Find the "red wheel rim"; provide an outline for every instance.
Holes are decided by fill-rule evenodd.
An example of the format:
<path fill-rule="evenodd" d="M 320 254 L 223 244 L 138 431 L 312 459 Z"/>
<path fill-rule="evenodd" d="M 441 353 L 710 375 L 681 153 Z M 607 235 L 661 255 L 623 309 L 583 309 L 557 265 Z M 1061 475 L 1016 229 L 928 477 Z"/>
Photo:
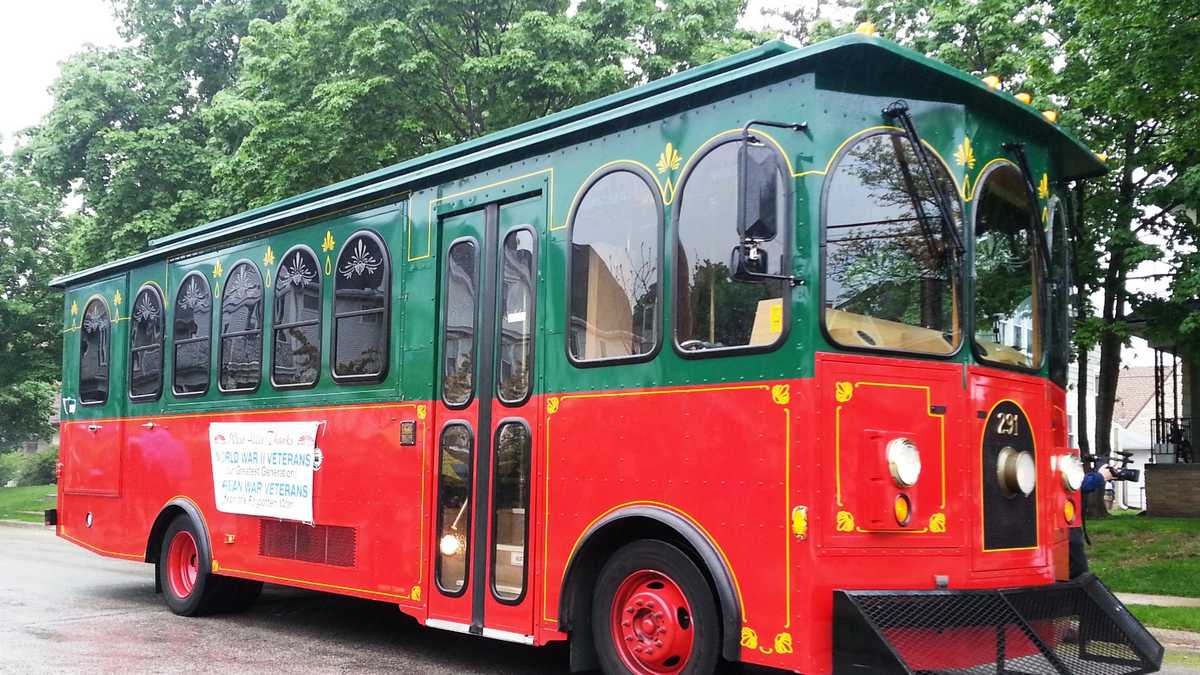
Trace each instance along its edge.
<path fill-rule="evenodd" d="M 180 599 L 190 597 L 199 574 L 198 549 L 194 538 L 188 531 L 179 531 L 174 536 L 170 543 L 168 550 L 167 568 L 169 585 L 173 594 Z"/>
<path fill-rule="evenodd" d="M 695 635 L 691 609 L 686 597 L 676 582 L 661 572 L 650 570 L 642 570 L 630 574 L 618 587 L 611 609 L 611 631 L 616 650 L 627 669 L 636 674 L 671 674 L 681 672 L 686 666 L 691 653 Z"/>

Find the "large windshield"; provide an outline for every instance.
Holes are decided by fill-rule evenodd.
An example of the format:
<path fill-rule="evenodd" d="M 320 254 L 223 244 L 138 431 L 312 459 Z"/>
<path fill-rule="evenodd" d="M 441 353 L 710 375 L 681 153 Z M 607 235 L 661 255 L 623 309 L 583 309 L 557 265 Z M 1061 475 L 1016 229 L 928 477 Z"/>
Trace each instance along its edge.
<path fill-rule="evenodd" d="M 974 324 L 976 348 L 982 360 L 1037 369 L 1041 364 L 1043 348 L 1041 299 L 1039 295 L 1040 265 L 1032 227 L 1034 215 L 1024 177 L 1014 165 L 1002 165 L 985 177 L 976 205 L 974 271 L 975 283 Z"/>
<path fill-rule="evenodd" d="M 955 272 L 955 244 L 947 238 L 937 198 L 907 138 L 896 133 L 881 133 L 861 139 L 845 153 L 830 176 L 826 198 L 824 321 L 829 337 L 841 346 L 946 355 L 956 352 L 961 338 L 958 305 L 961 294 Z M 930 157 L 928 165 L 954 213 L 949 214 L 952 227 L 960 228 L 961 208 L 951 179 L 941 163 Z"/>

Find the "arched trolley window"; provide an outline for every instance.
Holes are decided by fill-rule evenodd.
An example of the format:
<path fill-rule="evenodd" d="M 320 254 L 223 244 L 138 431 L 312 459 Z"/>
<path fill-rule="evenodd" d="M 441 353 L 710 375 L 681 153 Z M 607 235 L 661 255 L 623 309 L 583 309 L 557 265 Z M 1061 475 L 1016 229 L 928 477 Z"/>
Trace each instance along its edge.
<path fill-rule="evenodd" d="M 177 396 L 198 396 L 208 391 L 210 377 L 211 355 L 212 298 L 207 277 L 198 271 L 187 274 L 178 287 L 174 307 L 172 336 L 173 350 L 173 393 Z"/>
<path fill-rule="evenodd" d="M 1036 236 L 1045 236 L 1034 227 L 1040 222 L 1021 171 L 1014 165 L 1003 161 L 980 178 L 975 206 L 974 279 L 974 347 L 979 360 L 994 364 L 1029 369 L 1040 369 L 1044 349 L 1042 263 Z"/>
<path fill-rule="evenodd" d="M 264 288 L 261 275 L 256 265 L 249 261 L 242 261 L 231 267 L 222 295 L 221 309 L 220 356 L 220 369 L 219 386 L 221 391 L 227 393 L 252 391 L 257 389 L 261 379 Z"/>
<path fill-rule="evenodd" d="M 660 192 L 650 176 L 638 166 L 621 164 L 592 179 L 581 188 L 582 194 L 570 218 L 569 303 L 568 352 L 573 363 L 584 364 L 649 358 L 660 347 L 661 248 L 663 212 Z"/>
<path fill-rule="evenodd" d="M 333 346 L 331 352 L 331 369 L 334 380 L 341 383 L 362 383 L 379 382 L 385 377 L 388 365 L 390 290 L 390 266 L 388 253 L 383 241 L 373 230 L 360 230 L 349 237 L 339 254 L 335 269 L 333 323 Z"/>
<path fill-rule="evenodd" d="M 676 349 L 684 356 L 700 356 L 738 350 L 772 348 L 783 340 L 789 315 L 785 280 L 774 279 L 735 278 L 734 252 L 742 241 L 738 226 L 739 199 L 754 214 L 747 220 L 752 229 L 746 235 L 756 239 L 762 265 L 758 272 L 774 275 L 790 275 L 791 207 L 791 178 L 786 161 L 774 146 L 756 141 L 746 144 L 746 174 L 741 181 L 747 193 L 739 193 L 739 152 L 743 144 L 741 134 L 723 137 L 698 151 L 698 159 L 683 172 L 673 217 L 676 224 L 674 294 L 674 337 Z"/>
<path fill-rule="evenodd" d="M 832 343 L 847 348 L 947 356 L 957 352 L 961 343 L 961 275 L 957 273 L 956 246 L 945 230 L 938 199 L 910 142 L 901 133 L 883 132 L 863 137 L 847 147 L 826 180 L 824 199 L 824 258 L 822 315 L 825 333 Z M 949 198 L 951 226 L 961 230 L 961 205 L 952 179 L 942 163 L 925 149 L 926 162 L 942 194 Z"/>
<path fill-rule="evenodd" d="M 322 336 L 321 332 L 322 302 L 321 270 L 314 252 L 306 246 L 301 245 L 288 250 L 281 260 L 274 285 L 272 329 L 272 384 L 277 388 L 296 388 L 313 386 L 319 378 L 322 349 Z"/>
<path fill-rule="evenodd" d="M 112 325 L 108 308 L 103 299 L 97 297 L 88 302 L 85 308 L 81 324 L 80 337 L 78 382 L 80 403 L 84 405 L 97 405 L 105 403 L 108 397 L 111 351 Z"/>
<path fill-rule="evenodd" d="M 142 286 L 135 298 L 132 309 L 129 372 L 129 395 L 131 400 L 138 401 L 158 399 L 162 390 L 163 364 L 164 360 L 163 349 L 165 334 L 165 315 L 163 298 L 158 288 L 150 284 Z"/>

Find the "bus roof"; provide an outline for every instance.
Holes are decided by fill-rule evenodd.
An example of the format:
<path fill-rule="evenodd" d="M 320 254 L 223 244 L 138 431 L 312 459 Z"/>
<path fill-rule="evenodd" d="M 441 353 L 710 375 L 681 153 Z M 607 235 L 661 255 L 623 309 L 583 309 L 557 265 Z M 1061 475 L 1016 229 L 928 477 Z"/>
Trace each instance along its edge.
<path fill-rule="evenodd" d="M 935 71 L 947 93 L 969 105 L 988 108 L 1035 131 L 1059 157 L 1064 179 L 1088 178 L 1103 174 L 1107 169 L 1092 152 L 1067 133 L 1045 119 L 1035 109 L 965 73 L 883 38 L 853 33 L 799 49 L 778 40 L 701 66 L 469 141 L 247 211 L 151 240 L 148 251 L 51 280 L 51 287 L 62 288 L 106 276 L 149 261 L 180 254 L 231 237 L 242 237 L 343 204 L 350 205 L 421 182 L 427 183 L 472 164 L 509 155 L 580 131 L 591 125 L 616 120 L 711 91 L 741 79 L 811 61 L 813 70 L 848 59 L 861 63 L 897 61 L 914 71 Z"/>

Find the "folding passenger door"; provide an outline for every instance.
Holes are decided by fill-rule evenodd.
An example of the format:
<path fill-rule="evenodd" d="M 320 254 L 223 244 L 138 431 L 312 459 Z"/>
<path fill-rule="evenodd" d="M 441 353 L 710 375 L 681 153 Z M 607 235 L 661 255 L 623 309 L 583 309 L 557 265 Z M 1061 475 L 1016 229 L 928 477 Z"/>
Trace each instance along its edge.
<path fill-rule="evenodd" d="M 437 400 L 436 474 L 432 576 L 434 582 L 429 601 L 430 625 L 517 641 L 530 641 L 533 627 L 532 577 L 528 563 L 534 545 L 531 539 L 531 466 L 537 421 L 534 385 L 535 316 L 539 233 L 545 230 L 546 208 L 542 192 L 440 216 L 440 315 Z"/>

